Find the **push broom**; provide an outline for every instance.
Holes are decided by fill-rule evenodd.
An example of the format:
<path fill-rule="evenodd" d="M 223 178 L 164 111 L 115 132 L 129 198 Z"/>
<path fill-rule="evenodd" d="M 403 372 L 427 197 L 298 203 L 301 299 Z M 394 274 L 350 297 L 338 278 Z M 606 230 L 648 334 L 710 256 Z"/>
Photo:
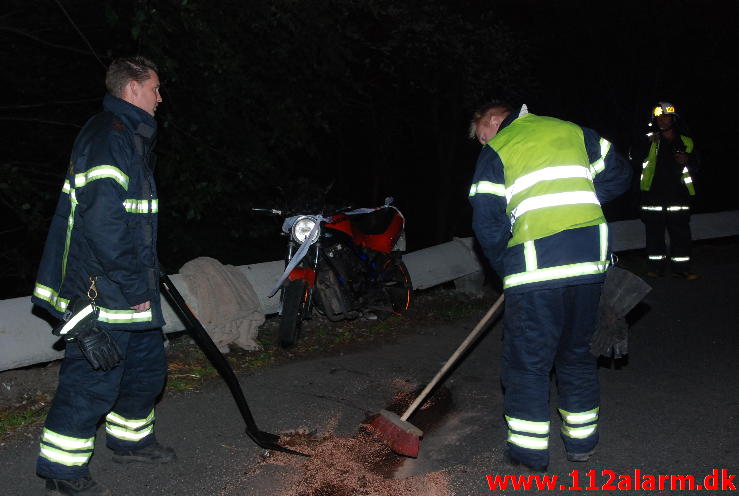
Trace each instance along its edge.
<path fill-rule="evenodd" d="M 376 437 L 384 442 L 396 453 L 414 458 L 418 456 L 420 441 L 423 435 L 422 431 L 407 420 L 424 400 L 432 389 L 437 385 L 444 375 L 456 362 L 478 335 L 487 325 L 504 301 L 504 297 L 502 294 L 434 377 L 410 405 L 401 416 L 383 409 L 370 423 L 371 430 Z"/>

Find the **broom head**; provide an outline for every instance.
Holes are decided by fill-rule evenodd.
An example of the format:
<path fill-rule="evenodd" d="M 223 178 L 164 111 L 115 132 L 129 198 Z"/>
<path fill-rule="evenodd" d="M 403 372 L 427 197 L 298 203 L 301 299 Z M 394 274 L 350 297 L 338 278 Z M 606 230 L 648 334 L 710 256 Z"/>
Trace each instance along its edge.
<path fill-rule="evenodd" d="M 398 454 L 414 458 L 418 456 L 421 439 L 423 435 L 422 431 L 412 424 L 403 420 L 396 413 L 381 409 L 379 413 L 369 424 L 374 435 L 389 446 L 391 450 Z"/>

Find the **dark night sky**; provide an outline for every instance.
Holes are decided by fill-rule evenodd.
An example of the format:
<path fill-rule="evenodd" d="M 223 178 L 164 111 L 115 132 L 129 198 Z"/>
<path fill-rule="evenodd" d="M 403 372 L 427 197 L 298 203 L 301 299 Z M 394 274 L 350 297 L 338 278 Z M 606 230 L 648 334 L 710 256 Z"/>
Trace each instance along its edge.
<path fill-rule="evenodd" d="M 614 142 L 625 155 L 642 142 L 652 106 L 658 101 L 665 100 L 674 103 L 695 140 L 702 159 L 701 189 L 696 206 L 697 211 L 713 211 L 739 208 L 739 196 L 734 193 L 731 179 L 739 180 L 739 172 L 733 163 L 730 145 L 739 130 L 733 115 L 733 100 L 739 84 L 736 74 L 738 35 L 735 23 L 739 13 L 739 2 L 697 1 L 626 1 L 612 2 L 590 1 L 544 2 L 532 0 L 503 3 L 506 22 L 518 29 L 529 43 L 536 60 L 534 69 L 541 84 L 540 91 L 524 99 L 532 112 L 567 119 L 593 128 Z M 616 216 L 635 217 L 633 199 L 622 199 Z"/>
<path fill-rule="evenodd" d="M 621 2 L 543 2 L 525 0 L 509 6 L 509 19 L 519 19 L 521 30 L 532 43 L 538 60 L 536 72 L 542 79 L 544 90 L 536 104 L 546 113 L 556 113 L 593 127 L 605 127 L 617 134 L 619 128 L 628 128 L 647 118 L 649 106 L 657 99 L 671 99 L 697 121 L 709 116 L 717 117 L 715 99 L 729 96 L 735 87 L 736 79 L 731 66 L 735 65 L 737 34 L 733 23 L 739 10 L 737 2 L 695 1 Z M 606 74 L 608 85 L 591 84 Z M 624 115 L 628 115 L 632 120 L 618 120 Z"/>
<path fill-rule="evenodd" d="M 642 147 L 651 108 L 657 101 L 666 100 L 676 105 L 684 123 L 695 140 L 702 162 L 698 196 L 694 206 L 697 212 L 739 209 L 739 195 L 735 194 L 732 180 L 739 180 L 739 171 L 734 167 L 729 145 L 739 130 L 732 115 L 733 99 L 739 83 L 736 76 L 736 47 L 739 40 L 735 23 L 739 13 L 739 2 L 697 1 L 621 1 L 617 2 L 585 1 L 545 2 L 534 0 L 520 0 L 513 2 L 495 2 L 496 13 L 526 41 L 534 61 L 532 70 L 539 82 L 537 90 L 513 103 L 527 103 L 531 112 L 563 118 L 593 128 L 615 143 L 620 151 L 626 156 Z M 637 218 L 635 185 L 634 190 L 607 207 L 606 211 L 610 219 Z M 477 2 L 476 7 L 481 13 L 491 5 L 487 2 Z M 462 225 L 459 234 L 469 235 Z"/>

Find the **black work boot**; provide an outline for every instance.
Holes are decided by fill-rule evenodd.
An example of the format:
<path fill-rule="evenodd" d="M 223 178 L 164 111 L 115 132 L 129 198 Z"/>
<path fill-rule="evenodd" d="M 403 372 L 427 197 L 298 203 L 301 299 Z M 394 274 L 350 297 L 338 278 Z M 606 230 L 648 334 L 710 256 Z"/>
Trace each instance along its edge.
<path fill-rule="evenodd" d="M 97 483 L 89 476 L 71 480 L 57 479 L 46 479 L 46 494 L 50 495 L 54 494 L 71 495 L 96 496 L 110 496 L 112 493 L 108 488 Z"/>
<path fill-rule="evenodd" d="M 513 469 L 522 470 L 529 473 L 535 474 L 537 473 L 542 474 L 547 472 L 548 466 L 546 465 L 530 465 L 519 460 L 513 456 L 512 456 L 510 452 L 506 451 L 504 458 L 509 467 Z"/>
<path fill-rule="evenodd" d="M 114 451 L 112 458 L 114 462 L 123 464 L 132 463 L 161 464 L 167 463 L 176 460 L 176 456 L 175 451 L 171 448 L 163 446 L 157 442 L 152 444 L 141 449 L 136 450 Z"/>
<path fill-rule="evenodd" d="M 595 449 L 591 450 L 591 451 L 583 453 L 575 453 L 567 452 L 566 455 L 568 461 L 577 462 L 585 462 L 589 460 L 591 456 L 595 453 Z"/>

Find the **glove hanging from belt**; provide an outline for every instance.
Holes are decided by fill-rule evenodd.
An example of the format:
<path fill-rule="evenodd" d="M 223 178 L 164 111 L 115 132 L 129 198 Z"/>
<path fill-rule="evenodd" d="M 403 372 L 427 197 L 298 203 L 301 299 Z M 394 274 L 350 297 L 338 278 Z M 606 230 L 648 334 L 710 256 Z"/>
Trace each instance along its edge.
<path fill-rule="evenodd" d="M 628 354 L 628 324 L 625 317 L 644 297 L 652 289 L 647 283 L 629 271 L 616 266 L 611 266 L 607 272 L 599 304 L 597 326 L 592 339 L 590 351 L 596 357 L 601 356 L 619 358 Z"/>
<path fill-rule="evenodd" d="M 65 315 L 64 321 L 52 330 L 52 334 L 62 337 L 67 343 L 76 342 L 83 354 L 94 370 L 108 371 L 118 365 L 121 359 L 121 352 L 116 342 L 108 332 L 98 326 L 98 320 L 99 310 L 94 301 L 97 294 L 94 278 L 91 278 L 91 286 L 88 292 L 88 301 L 79 299 L 72 303 Z"/>

